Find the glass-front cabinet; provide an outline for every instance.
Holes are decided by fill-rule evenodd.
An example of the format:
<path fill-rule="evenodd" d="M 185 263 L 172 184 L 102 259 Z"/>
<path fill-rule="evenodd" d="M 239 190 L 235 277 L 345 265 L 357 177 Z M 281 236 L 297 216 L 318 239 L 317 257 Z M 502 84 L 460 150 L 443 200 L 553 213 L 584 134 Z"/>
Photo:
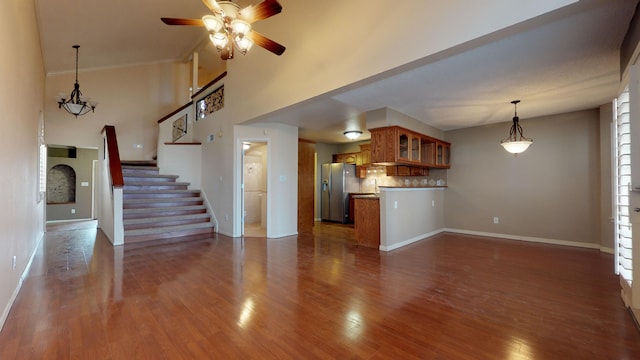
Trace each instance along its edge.
<path fill-rule="evenodd" d="M 436 144 L 436 165 L 443 166 L 448 166 L 449 164 L 450 152 L 450 144 L 439 141 L 437 141 Z"/>
<path fill-rule="evenodd" d="M 409 160 L 409 137 L 407 133 L 399 131 L 398 138 L 398 159 L 401 160 Z"/>
<path fill-rule="evenodd" d="M 371 163 L 390 166 L 397 165 L 406 165 L 410 167 L 437 168 L 450 168 L 450 143 L 397 126 L 389 126 L 387 127 L 373 128 L 369 130 L 371 134 Z"/>
<path fill-rule="evenodd" d="M 404 161 L 415 162 L 421 162 L 421 136 L 418 134 L 404 129 L 398 128 L 398 160 Z"/>
<path fill-rule="evenodd" d="M 411 139 L 411 156 L 410 160 L 412 161 L 419 162 L 421 161 L 421 154 L 420 149 L 421 141 L 420 137 L 416 136 L 412 136 Z"/>

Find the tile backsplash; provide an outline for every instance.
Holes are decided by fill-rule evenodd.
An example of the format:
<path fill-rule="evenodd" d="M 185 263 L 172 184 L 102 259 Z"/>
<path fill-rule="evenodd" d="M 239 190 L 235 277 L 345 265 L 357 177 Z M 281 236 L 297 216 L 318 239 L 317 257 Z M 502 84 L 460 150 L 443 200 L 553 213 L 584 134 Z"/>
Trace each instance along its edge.
<path fill-rule="evenodd" d="M 429 176 L 386 176 L 386 166 L 376 166 L 367 168 L 367 177 L 360 179 L 360 191 L 367 193 L 379 193 L 379 186 L 398 187 L 414 187 L 437 186 L 445 186 L 447 181 L 447 169 L 430 169 Z"/>

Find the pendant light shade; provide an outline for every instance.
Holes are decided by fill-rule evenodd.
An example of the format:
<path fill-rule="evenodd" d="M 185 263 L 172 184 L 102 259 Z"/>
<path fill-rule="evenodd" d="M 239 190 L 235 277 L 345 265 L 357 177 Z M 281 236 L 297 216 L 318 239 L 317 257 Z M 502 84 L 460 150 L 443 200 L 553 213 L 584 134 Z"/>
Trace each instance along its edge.
<path fill-rule="evenodd" d="M 514 104 L 514 112 L 513 123 L 510 129 L 509 137 L 502 139 L 500 143 L 504 148 L 507 152 L 515 154 L 521 153 L 525 151 L 534 141 L 530 138 L 524 137 L 522 128 L 519 123 L 519 118 L 517 115 L 517 105 L 521 100 L 515 100 L 510 103 Z"/>

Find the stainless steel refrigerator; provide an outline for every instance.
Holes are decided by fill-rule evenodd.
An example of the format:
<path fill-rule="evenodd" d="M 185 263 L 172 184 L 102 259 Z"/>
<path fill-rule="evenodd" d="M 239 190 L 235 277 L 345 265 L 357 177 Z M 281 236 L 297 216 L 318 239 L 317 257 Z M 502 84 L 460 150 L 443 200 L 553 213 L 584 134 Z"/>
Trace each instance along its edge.
<path fill-rule="evenodd" d="M 321 188 L 321 215 L 322 220 L 332 221 L 344 223 L 348 222 L 349 212 L 348 194 L 351 192 L 359 192 L 359 183 L 355 171 L 355 165 L 340 163 L 330 163 L 322 165 L 321 174 L 322 183 Z"/>

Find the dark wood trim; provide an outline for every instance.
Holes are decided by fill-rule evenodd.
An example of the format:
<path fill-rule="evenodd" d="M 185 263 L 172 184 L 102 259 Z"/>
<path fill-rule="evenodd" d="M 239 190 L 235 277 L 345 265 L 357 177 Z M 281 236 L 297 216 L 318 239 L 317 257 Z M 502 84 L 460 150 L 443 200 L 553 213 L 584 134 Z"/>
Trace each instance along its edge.
<path fill-rule="evenodd" d="M 106 137 L 108 153 L 109 162 L 110 168 L 109 168 L 111 180 L 111 183 L 114 188 L 122 188 L 124 185 L 121 162 L 118 148 L 115 127 L 110 125 L 107 125 L 103 128 L 102 133 L 106 133 Z"/>
<path fill-rule="evenodd" d="M 192 99 L 193 99 L 203 92 L 205 91 L 211 86 L 225 77 L 226 77 L 227 73 L 226 71 L 208 83 L 197 92 L 192 95 L 191 98 Z"/>
<path fill-rule="evenodd" d="M 176 110 L 164 116 L 164 117 L 157 121 L 158 125 L 159 124 L 163 122 L 171 117 L 176 114 L 185 109 L 193 104 L 193 101 L 191 101 Z"/>
<path fill-rule="evenodd" d="M 200 142 L 166 142 L 163 144 L 168 145 L 202 145 L 202 143 Z"/>

